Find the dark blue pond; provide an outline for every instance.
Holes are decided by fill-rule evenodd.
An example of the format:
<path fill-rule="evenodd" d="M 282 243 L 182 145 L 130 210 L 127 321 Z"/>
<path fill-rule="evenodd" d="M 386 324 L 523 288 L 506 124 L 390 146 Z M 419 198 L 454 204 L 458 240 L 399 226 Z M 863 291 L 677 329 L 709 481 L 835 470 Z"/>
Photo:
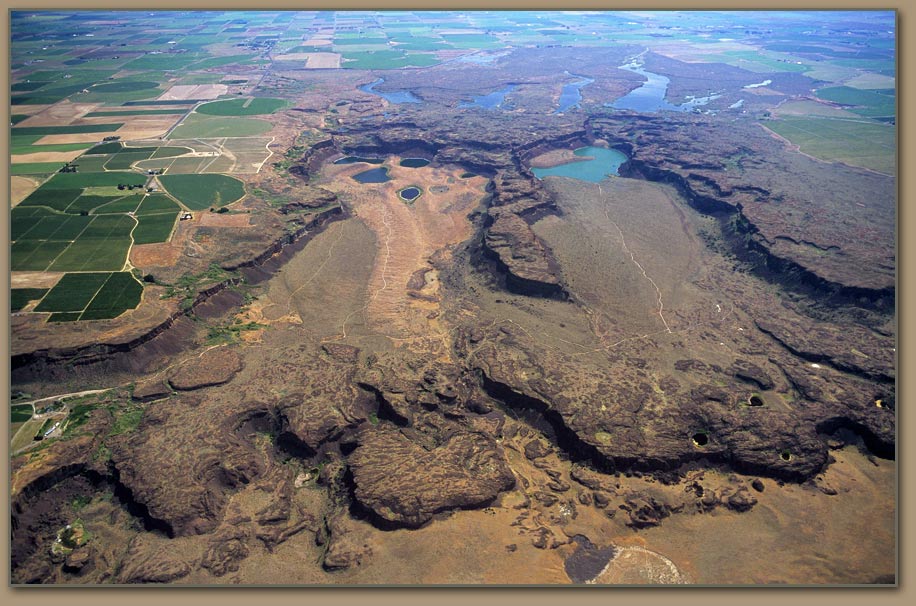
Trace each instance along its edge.
<path fill-rule="evenodd" d="M 463 108 L 472 107 L 479 107 L 490 110 L 499 109 L 502 105 L 506 96 L 517 87 L 514 85 L 509 85 L 502 89 L 488 94 L 475 97 L 471 102 L 464 102 L 458 105 Z"/>
<path fill-rule="evenodd" d="M 384 167 L 380 167 L 361 172 L 351 177 L 361 183 L 383 183 L 389 181 L 390 179 L 388 175 L 388 169 Z"/>
<path fill-rule="evenodd" d="M 688 97 L 688 101 L 681 105 L 675 105 L 668 102 L 665 97 L 670 80 L 665 76 L 642 70 L 642 63 L 637 59 L 619 67 L 641 75 L 647 79 L 643 85 L 612 103 L 604 104 L 609 107 L 646 113 L 654 113 L 660 111 L 668 111 L 685 112 L 706 104 L 722 95 L 711 94 L 706 97 Z"/>
<path fill-rule="evenodd" d="M 594 82 L 594 80 L 583 76 L 575 76 L 581 78 L 580 80 L 563 86 L 559 100 L 559 105 L 557 113 L 562 113 L 577 106 L 581 100 L 581 94 L 580 89 Z M 574 76 L 572 73 L 568 75 Z"/>
<path fill-rule="evenodd" d="M 431 162 L 424 158 L 404 158 L 399 162 L 400 166 L 412 168 L 418 168 L 427 166 Z"/>
<path fill-rule="evenodd" d="M 367 158 L 356 156 L 346 156 L 348 157 L 341 158 L 333 162 L 333 164 L 349 164 L 356 163 L 381 164 L 384 160 L 380 158 Z"/>
<path fill-rule="evenodd" d="M 403 199 L 407 201 L 412 201 L 416 199 L 420 196 L 421 192 L 420 188 L 414 187 L 409 187 L 404 189 L 399 192 L 399 196 Z"/>
<path fill-rule="evenodd" d="M 372 83 L 360 86 L 359 90 L 382 97 L 393 104 L 410 103 L 422 103 L 422 100 L 418 98 L 408 91 L 383 92 L 374 90 L 374 87 L 384 82 L 384 78 L 380 78 Z"/>

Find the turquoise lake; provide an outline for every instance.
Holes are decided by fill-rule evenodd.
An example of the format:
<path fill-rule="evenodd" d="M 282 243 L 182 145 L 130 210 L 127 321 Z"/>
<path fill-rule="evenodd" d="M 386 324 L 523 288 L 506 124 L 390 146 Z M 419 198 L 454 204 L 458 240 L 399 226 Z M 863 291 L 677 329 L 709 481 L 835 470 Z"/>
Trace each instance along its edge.
<path fill-rule="evenodd" d="M 548 168 L 531 168 L 534 175 L 540 179 L 549 176 L 558 176 L 569 177 L 592 182 L 599 182 L 611 175 L 616 175 L 621 164 L 628 160 L 627 156 L 618 150 L 595 147 L 584 147 L 573 151 L 576 156 L 593 158 L 587 161 L 577 161 Z"/>

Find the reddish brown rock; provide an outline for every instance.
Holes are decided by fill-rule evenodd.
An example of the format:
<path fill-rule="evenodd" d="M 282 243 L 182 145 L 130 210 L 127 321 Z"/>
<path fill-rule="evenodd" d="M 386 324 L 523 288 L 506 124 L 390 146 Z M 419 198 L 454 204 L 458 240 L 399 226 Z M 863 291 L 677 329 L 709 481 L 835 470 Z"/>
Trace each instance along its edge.
<path fill-rule="evenodd" d="M 439 447 L 427 450 L 411 441 L 397 430 L 366 430 L 361 437 L 360 445 L 348 459 L 353 475 L 356 499 L 383 523 L 412 527 L 417 527 L 428 521 L 438 512 L 459 508 L 477 507 L 492 501 L 499 493 L 512 487 L 516 481 L 502 453 L 492 438 L 480 434 L 460 433 L 454 435 Z"/>
<path fill-rule="evenodd" d="M 175 389 L 185 391 L 200 389 L 205 387 L 223 384 L 229 382 L 242 368 L 242 362 L 238 353 L 225 347 L 220 347 L 206 352 L 197 358 L 193 358 L 183 365 L 169 380 L 170 385 Z"/>

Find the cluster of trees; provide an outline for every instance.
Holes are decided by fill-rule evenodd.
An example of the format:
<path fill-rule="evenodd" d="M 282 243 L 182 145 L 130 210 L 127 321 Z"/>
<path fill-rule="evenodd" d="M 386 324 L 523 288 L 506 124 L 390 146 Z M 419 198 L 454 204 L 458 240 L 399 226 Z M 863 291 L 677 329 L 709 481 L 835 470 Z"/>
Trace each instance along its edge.
<path fill-rule="evenodd" d="M 135 185 L 119 183 L 116 187 L 120 190 L 123 190 L 128 189 L 126 190 L 131 191 L 136 188 L 143 188 L 143 184 L 137 184 Z"/>
<path fill-rule="evenodd" d="M 78 165 L 68 163 L 58 171 L 61 173 L 74 173 L 78 172 Z"/>

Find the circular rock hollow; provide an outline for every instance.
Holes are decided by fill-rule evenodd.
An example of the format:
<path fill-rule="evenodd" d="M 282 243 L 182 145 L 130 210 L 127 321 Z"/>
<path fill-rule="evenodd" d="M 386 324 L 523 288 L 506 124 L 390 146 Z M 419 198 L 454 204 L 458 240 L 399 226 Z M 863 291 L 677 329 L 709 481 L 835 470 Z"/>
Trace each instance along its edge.
<path fill-rule="evenodd" d="M 405 158 L 400 161 L 400 166 L 411 168 L 419 168 L 424 167 L 430 164 L 430 160 L 423 158 Z"/>
<path fill-rule="evenodd" d="M 695 446 L 701 447 L 706 446 L 709 442 L 709 438 L 707 433 L 703 432 L 698 432 L 692 435 L 692 440 Z"/>
<path fill-rule="evenodd" d="M 748 405 L 756 407 L 765 405 L 761 397 L 755 394 L 756 395 L 751 395 L 748 399 Z"/>

